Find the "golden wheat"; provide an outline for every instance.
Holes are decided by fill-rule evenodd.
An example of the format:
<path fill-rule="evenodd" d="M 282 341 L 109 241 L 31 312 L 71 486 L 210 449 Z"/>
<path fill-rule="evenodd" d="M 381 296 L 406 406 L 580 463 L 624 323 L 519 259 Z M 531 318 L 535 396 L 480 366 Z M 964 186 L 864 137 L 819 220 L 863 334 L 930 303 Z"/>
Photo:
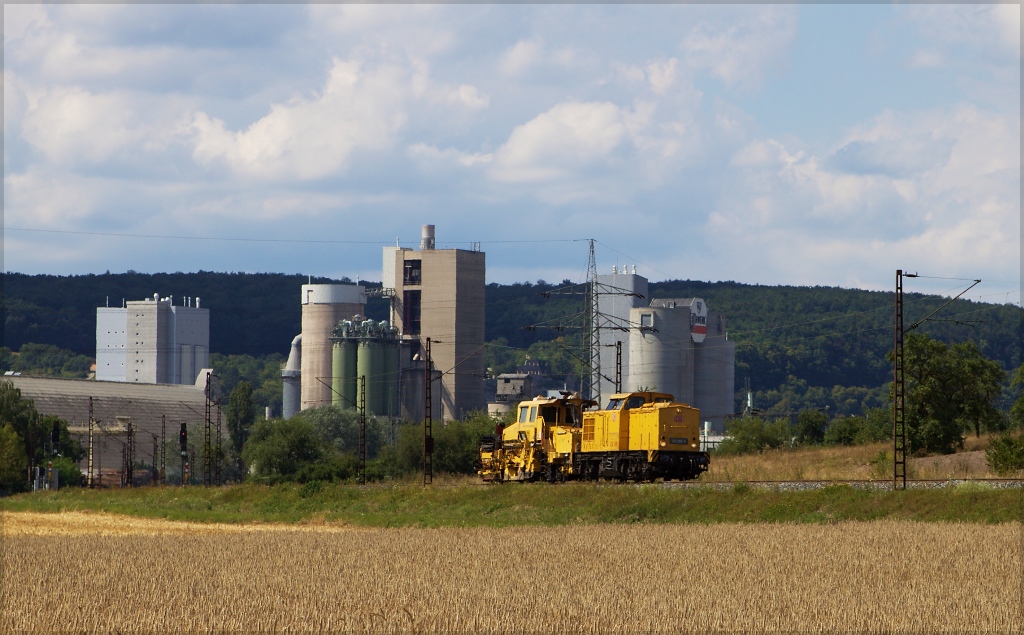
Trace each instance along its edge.
<path fill-rule="evenodd" d="M 497 633 L 812 632 L 816 633 L 1019 632 L 1020 626 L 1021 524 L 995 526 L 890 522 L 823 525 L 619 525 L 493 529 L 365 529 L 329 527 L 199 525 L 82 514 L 3 514 L 1 632 L 208 632 Z"/>

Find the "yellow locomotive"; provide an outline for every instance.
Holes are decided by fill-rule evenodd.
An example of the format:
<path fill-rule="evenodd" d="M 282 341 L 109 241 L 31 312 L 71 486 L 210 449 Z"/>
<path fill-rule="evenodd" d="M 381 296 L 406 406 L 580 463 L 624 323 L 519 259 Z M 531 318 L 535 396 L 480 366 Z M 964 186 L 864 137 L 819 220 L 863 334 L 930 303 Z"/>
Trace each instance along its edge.
<path fill-rule="evenodd" d="M 709 455 L 699 449 L 700 410 L 674 401 L 673 395 L 653 392 L 632 392 L 613 395 L 604 410 L 587 410 L 597 403 L 565 392 L 560 398 L 539 397 L 519 403 L 515 422 L 491 435 L 480 437 L 478 472 L 484 481 L 529 481 L 542 479 L 552 482 L 573 479 L 596 480 L 600 478 L 617 480 L 652 481 L 658 478 L 687 480 L 696 478 L 709 468 Z"/>

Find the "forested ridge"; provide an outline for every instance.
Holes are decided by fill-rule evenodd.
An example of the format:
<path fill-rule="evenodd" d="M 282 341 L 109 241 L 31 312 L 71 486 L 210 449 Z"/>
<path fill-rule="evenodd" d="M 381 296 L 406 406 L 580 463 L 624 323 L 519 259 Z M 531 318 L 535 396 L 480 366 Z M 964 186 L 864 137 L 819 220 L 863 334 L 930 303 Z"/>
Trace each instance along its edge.
<path fill-rule="evenodd" d="M 725 313 L 725 329 L 737 348 L 736 387 L 738 391 L 748 378 L 761 406 L 781 412 L 810 407 L 833 406 L 833 412 L 860 412 L 884 402 L 884 385 L 892 373 L 885 354 L 892 349 L 894 293 L 829 287 L 761 286 L 736 282 L 670 281 L 650 283 L 651 297 L 702 297 L 713 311 Z M 300 274 L 188 273 L 146 274 L 132 273 L 65 276 L 3 274 L 4 346 L 16 351 L 25 343 L 51 344 L 91 357 L 95 355 L 95 308 L 102 305 L 119 306 L 123 300 L 139 300 L 157 293 L 176 298 L 201 296 L 203 306 L 211 310 L 211 352 L 223 355 L 285 355 L 292 337 L 301 330 L 300 286 L 310 279 Z M 583 312 L 583 295 L 547 295 L 568 282 L 556 285 L 542 282 L 486 286 L 485 334 L 489 343 L 488 364 L 495 373 L 510 369 L 529 355 L 550 361 L 553 375 L 570 371 L 581 336 L 579 329 L 528 328 L 535 325 L 571 324 L 570 316 Z M 1020 364 L 1022 310 L 1019 306 L 957 300 L 940 312 L 944 321 L 926 321 L 918 330 L 946 343 L 974 340 L 981 352 L 1009 372 Z M 909 293 L 905 297 L 907 326 L 946 303 L 946 298 Z M 372 297 L 366 313 L 375 319 L 387 319 L 387 300 Z M 350 281 L 313 277 L 313 283 L 338 283 Z"/>

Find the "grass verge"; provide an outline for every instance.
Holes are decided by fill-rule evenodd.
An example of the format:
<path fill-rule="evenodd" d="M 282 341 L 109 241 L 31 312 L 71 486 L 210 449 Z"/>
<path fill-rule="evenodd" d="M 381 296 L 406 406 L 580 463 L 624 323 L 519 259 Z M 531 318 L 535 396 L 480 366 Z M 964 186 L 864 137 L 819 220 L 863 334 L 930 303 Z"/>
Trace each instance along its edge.
<path fill-rule="evenodd" d="M 466 485 L 427 488 L 412 484 L 357 486 L 325 483 L 322 487 L 236 485 L 217 488 L 148 487 L 129 490 L 97 490 L 75 489 L 19 495 L 0 500 L 0 511 L 62 512 L 73 511 L 100 512 L 183 521 L 241 523 L 279 522 L 292 523 L 333 523 L 372 527 L 463 527 L 556 526 L 603 523 L 747 523 L 770 522 L 825 523 L 844 521 L 902 520 L 940 522 L 1002 523 L 1024 519 L 1024 490 L 987 488 L 982 486 L 899 491 L 869 491 L 841 485 L 806 491 L 776 491 L 740 486 L 729 489 L 705 487 L 668 488 L 655 485 L 614 485 L 576 483 L 553 486 L 544 484 Z"/>

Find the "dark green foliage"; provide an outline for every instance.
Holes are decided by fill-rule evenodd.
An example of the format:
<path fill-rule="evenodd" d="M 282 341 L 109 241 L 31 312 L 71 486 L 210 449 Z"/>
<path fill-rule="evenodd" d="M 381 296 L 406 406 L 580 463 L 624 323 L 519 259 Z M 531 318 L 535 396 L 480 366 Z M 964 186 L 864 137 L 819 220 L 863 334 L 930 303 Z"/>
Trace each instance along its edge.
<path fill-rule="evenodd" d="M 26 487 L 28 465 L 23 441 L 9 422 L 0 422 L 0 491 L 12 492 L 23 491 Z"/>
<path fill-rule="evenodd" d="M 979 435 L 981 430 L 996 431 L 1005 428 L 1005 417 L 995 406 L 995 399 L 1000 393 L 1006 375 L 996 363 L 984 358 L 976 345 L 969 341 L 949 346 L 920 333 L 910 333 L 905 341 L 906 385 L 906 421 L 910 451 L 914 453 L 951 453 L 963 446 L 963 432 L 975 431 Z"/>
<path fill-rule="evenodd" d="M 0 350 L 0 370 L 18 372 L 26 375 L 47 376 L 70 378 L 84 378 L 88 377 L 93 358 L 83 355 L 78 355 L 73 351 L 46 344 L 25 343 L 16 355 L 6 347 Z"/>
<path fill-rule="evenodd" d="M 821 444 L 824 439 L 825 428 L 828 424 L 828 418 L 825 413 L 817 410 L 806 410 L 800 413 L 795 429 L 794 437 L 797 444 L 804 445 L 816 445 Z"/>
<path fill-rule="evenodd" d="M 257 415 L 262 415 L 267 407 L 271 407 L 272 413 L 281 414 L 282 392 L 281 369 L 286 359 L 284 355 L 276 353 L 255 357 L 251 355 L 225 355 L 213 352 L 210 357 L 210 363 L 219 379 L 222 394 L 230 395 L 240 381 L 246 381 L 251 384 L 252 392 L 251 397 L 256 409 Z"/>
<path fill-rule="evenodd" d="M 0 490 L 17 491 L 24 487 L 27 480 L 26 466 L 44 466 L 51 460 L 62 458 L 73 465 L 86 455 L 80 443 L 72 438 L 65 421 L 53 416 L 40 416 L 36 410 L 33 401 L 22 397 L 20 390 L 8 381 L 0 381 L 0 425 L 3 429 L 0 445 Z M 58 440 L 53 444 L 53 431 L 56 427 Z M 73 468 L 77 473 L 77 465 Z"/>
<path fill-rule="evenodd" d="M 650 284 L 651 297 L 703 297 L 714 311 L 726 314 L 725 329 L 737 346 L 737 389 L 749 376 L 757 405 L 775 415 L 828 407 L 831 415 L 860 415 L 886 405 L 885 383 L 891 379 L 891 367 L 884 354 L 891 350 L 893 293 L 824 287 L 759 286 L 736 283 L 670 280 Z M 31 342 L 43 342 L 87 356 L 95 355 L 95 308 L 108 303 L 119 307 L 122 299 L 141 299 L 161 290 L 178 290 L 203 298 L 203 306 L 211 308 L 211 349 L 225 356 L 251 356 L 238 362 L 235 374 L 215 355 L 210 356 L 228 395 L 240 378 L 250 381 L 259 412 L 267 406 L 280 413 L 280 367 L 292 338 L 302 329 L 298 291 L 306 275 L 211 273 L 140 274 L 130 273 L 59 277 L 3 273 L 4 344 L 16 350 Z M 584 295 L 542 295 L 557 287 L 539 280 L 535 283 L 486 286 L 485 333 L 492 345 L 487 348 L 487 365 L 496 373 L 510 371 L 528 355 L 549 362 L 556 377 L 575 371 L 582 341 Z M 941 311 L 943 318 L 982 319 L 969 333 L 953 322 L 927 322 L 919 329 L 940 341 L 954 342 L 971 336 L 982 355 L 1008 370 L 1020 366 L 1020 307 L 957 300 Z M 939 307 L 946 299 L 909 293 L 905 296 L 907 320 L 911 322 Z M 385 298 L 371 298 L 366 311 L 372 319 L 387 319 L 388 306 Z M 81 373 L 82 359 L 56 368 L 61 373 Z M 525 329 L 535 324 L 566 327 L 561 331 L 550 328 Z M 1023 404 L 1013 421 L 1024 424 Z M 996 406 L 1008 411 L 1014 399 Z M 339 281 L 314 277 L 316 283 Z"/>
<path fill-rule="evenodd" d="M 59 472 L 59 487 L 61 488 L 85 485 L 86 480 L 78 466 L 77 461 L 67 457 L 60 457 L 53 460 L 52 467 Z"/>
<path fill-rule="evenodd" d="M 326 448 L 335 453 L 349 453 L 354 454 L 358 452 L 359 430 L 359 413 L 355 410 L 344 410 L 336 406 L 322 406 L 301 411 L 291 418 L 310 423 Z M 365 428 L 366 438 L 367 457 L 371 459 L 377 456 L 386 434 L 391 434 L 384 420 L 368 415 Z"/>
<path fill-rule="evenodd" d="M 1009 425 L 1014 429 L 1019 429 L 1024 428 L 1024 365 L 1020 365 L 1015 371 L 1011 383 L 1011 390 L 1016 393 L 1016 398 L 1013 402 L 1009 415 Z"/>
<path fill-rule="evenodd" d="M 744 417 L 730 420 L 726 424 L 726 434 L 729 438 L 725 439 L 716 449 L 716 453 L 727 455 L 755 453 L 770 449 L 775 449 L 790 446 L 791 438 L 788 424 L 785 420 L 770 421 L 757 417 Z"/>
<path fill-rule="evenodd" d="M 25 455 L 31 465 L 44 465 L 46 461 L 57 455 L 68 457 L 76 461 L 85 455 L 80 443 L 71 437 L 65 421 L 53 416 L 39 416 L 32 400 L 23 398 L 20 390 L 9 381 L 0 381 L 0 426 L 8 422 L 21 441 Z M 58 439 L 55 447 L 51 442 L 54 425 L 58 428 Z"/>
<path fill-rule="evenodd" d="M 825 445 L 853 445 L 870 443 L 892 438 L 892 421 L 890 411 L 879 409 L 871 409 L 866 417 L 857 416 L 849 417 L 838 417 L 832 420 L 825 432 L 824 441 Z"/>
<path fill-rule="evenodd" d="M 986 461 L 992 470 L 1001 475 L 1008 475 L 1024 469 L 1024 436 L 1004 433 L 991 440 L 989 446 L 986 450 Z"/>
<path fill-rule="evenodd" d="M 305 420 L 294 417 L 288 420 L 261 420 L 252 428 L 249 439 L 243 448 L 242 457 L 248 465 L 253 466 L 256 476 L 274 480 L 295 478 L 301 470 L 323 458 L 324 454 L 324 445 L 312 424 Z"/>
<path fill-rule="evenodd" d="M 256 421 L 256 409 L 252 394 L 252 385 L 247 381 L 243 380 L 238 382 L 230 394 L 227 405 L 224 411 L 228 430 L 235 453 L 240 454 L 251 427 Z"/>
<path fill-rule="evenodd" d="M 228 273 L 207 272 L 146 274 L 130 271 L 126 273 L 73 276 L 29 275 L 14 273 L 3 273 L 4 344 L 16 350 L 29 342 L 45 342 L 89 356 L 95 355 L 96 308 L 107 305 L 121 306 L 123 300 L 141 300 L 159 292 L 166 294 L 178 292 L 202 298 L 202 307 L 210 308 L 211 349 L 223 354 L 267 355 L 274 352 L 287 353 L 291 339 L 301 331 L 300 287 L 310 279 L 305 275 Z M 373 319 L 387 319 L 388 305 L 384 298 L 370 298 L 366 314 Z M 349 279 L 338 280 L 313 276 L 312 283 L 347 283 Z"/>
<path fill-rule="evenodd" d="M 307 463 L 300 468 L 294 477 L 297 482 L 306 484 L 330 482 L 342 482 L 347 481 L 355 477 L 358 465 L 358 458 L 352 454 L 341 454 L 333 453 L 319 461 Z"/>
<path fill-rule="evenodd" d="M 435 447 L 433 458 L 434 468 L 439 472 L 458 474 L 475 474 L 474 464 L 478 457 L 480 436 L 494 433 L 497 421 L 485 412 L 477 412 L 462 420 L 450 422 L 433 428 Z"/>

